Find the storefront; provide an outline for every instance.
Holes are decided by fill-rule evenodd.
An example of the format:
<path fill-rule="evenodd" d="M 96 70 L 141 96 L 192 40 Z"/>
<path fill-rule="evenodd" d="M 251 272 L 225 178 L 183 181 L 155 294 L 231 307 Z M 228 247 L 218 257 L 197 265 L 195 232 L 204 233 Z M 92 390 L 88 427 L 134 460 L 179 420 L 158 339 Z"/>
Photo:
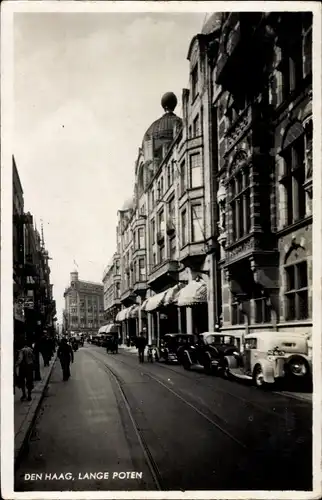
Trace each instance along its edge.
<path fill-rule="evenodd" d="M 208 312 L 207 289 L 207 285 L 203 280 L 199 279 L 200 280 L 192 280 L 183 288 L 178 292 L 177 304 L 181 311 L 180 318 L 186 316 L 186 326 L 185 330 L 181 327 L 181 332 L 190 334 L 194 333 L 196 334 L 208 331 Z"/>

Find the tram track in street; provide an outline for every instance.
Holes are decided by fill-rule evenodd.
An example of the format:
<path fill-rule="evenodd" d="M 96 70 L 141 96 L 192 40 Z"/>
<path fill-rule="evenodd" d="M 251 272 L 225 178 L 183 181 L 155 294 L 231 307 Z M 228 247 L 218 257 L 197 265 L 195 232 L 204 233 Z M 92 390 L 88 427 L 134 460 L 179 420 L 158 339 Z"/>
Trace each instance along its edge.
<path fill-rule="evenodd" d="M 193 404 L 188 401 L 188 400 L 173 389 L 167 386 L 165 383 L 139 367 L 135 367 L 123 361 L 118 358 L 118 362 L 119 362 L 125 365 L 129 368 L 138 371 L 164 388 L 187 406 L 189 407 L 211 424 L 218 430 L 227 437 L 231 440 L 235 442 L 238 446 L 245 450 L 249 447 L 244 443 L 230 432 L 223 428 L 224 427 L 207 415 Z M 91 353 L 90 355 L 104 365 L 107 370 L 114 376 L 117 381 L 119 387 L 123 394 L 125 394 L 121 386 L 120 378 L 109 365 L 99 358 Z M 219 415 L 209 408 L 208 407 L 209 412 L 215 416 L 219 421 L 226 423 L 226 421 Z M 134 418 L 133 419 L 132 422 L 136 422 Z M 130 407 L 127 409 L 131 411 Z"/>

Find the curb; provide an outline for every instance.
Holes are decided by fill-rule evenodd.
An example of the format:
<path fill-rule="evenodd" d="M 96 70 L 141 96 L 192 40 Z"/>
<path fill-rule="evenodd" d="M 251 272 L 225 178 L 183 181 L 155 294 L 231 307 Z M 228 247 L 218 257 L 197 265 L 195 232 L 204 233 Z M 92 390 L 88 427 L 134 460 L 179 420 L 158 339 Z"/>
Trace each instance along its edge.
<path fill-rule="evenodd" d="M 309 393 L 311 397 L 306 397 L 299 394 L 294 393 L 286 391 L 284 392 L 278 392 L 274 391 L 275 394 L 281 395 L 285 397 L 287 397 L 291 399 L 294 399 L 306 402 L 312 404 L 312 394 Z"/>
<path fill-rule="evenodd" d="M 34 423 L 38 414 L 39 408 L 44 397 L 47 386 L 57 359 L 57 352 L 56 352 L 53 360 L 50 367 L 44 380 L 42 380 L 38 387 L 38 390 L 41 391 L 40 395 L 35 398 L 32 403 L 29 410 L 28 415 L 18 432 L 15 436 L 14 441 L 14 464 L 16 469 L 18 467 L 24 450 L 29 440 Z"/>

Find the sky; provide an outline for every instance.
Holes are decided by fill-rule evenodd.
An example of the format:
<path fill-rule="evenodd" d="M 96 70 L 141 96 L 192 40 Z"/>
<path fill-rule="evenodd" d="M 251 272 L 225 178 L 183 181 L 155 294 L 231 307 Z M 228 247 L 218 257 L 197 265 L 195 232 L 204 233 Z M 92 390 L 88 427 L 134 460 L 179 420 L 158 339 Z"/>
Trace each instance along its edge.
<path fill-rule="evenodd" d="M 43 220 L 45 242 L 51 257 L 51 281 L 54 285 L 58 321 L 61 321 L 64 304 L 63 294 L 76 261 L 80 279 L 102 282 L 103 270 L 110 261 L 116 249 L 116 234 L 117 212 L 133 193 L 134 179 L 134 166 L 144 133 L 151 123 L 164 113 L 159 102 L 165 92 L 172 91 L 178 96 L 178 105 L 175 111 L 181 117 L 181 95 L 189 80 L 188 48 L 192 37 L 201 31 L 205 13 L 165 14 L 140 13 L 14 13 L 14 154 L 24 193 L 25 209 L 33 214 L 38 228 Z"/>

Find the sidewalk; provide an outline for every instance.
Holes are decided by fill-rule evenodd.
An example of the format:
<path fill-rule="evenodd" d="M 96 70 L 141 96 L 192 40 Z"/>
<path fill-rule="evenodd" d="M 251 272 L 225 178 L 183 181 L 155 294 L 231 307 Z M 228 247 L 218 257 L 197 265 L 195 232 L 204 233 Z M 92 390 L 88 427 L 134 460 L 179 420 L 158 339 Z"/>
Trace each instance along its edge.
<path fill-rule="evenodd" d="M 40 354 L 40 371 L 42 380 L 34 382 L 34 388 L 32 392 L 32 399 L 30 402 L 26 401 L 20 402 L 21 394 L 21 390 L 17 388 L 15 389 L 14 402 L 14 418 L 15 446 L 14 452 L 15 454 L 15 462 L 19 457 L 29 437 L 39 407 L 44 395 L 45 390 L 48 384 L 51 373 L 56 360 L 57 354 L 55 353 L 50 362 L 49 367 L 44 367 L 43 359 Z"/>
<path fill-rule="evenodd" d="M 122 344 L 118 347 L 121 349 L 125 351 L 126 352 L 133 354 L 137 354 L 138 352 L 137 348 L 133 346 L 129 347 L 125 344 Z"/>

